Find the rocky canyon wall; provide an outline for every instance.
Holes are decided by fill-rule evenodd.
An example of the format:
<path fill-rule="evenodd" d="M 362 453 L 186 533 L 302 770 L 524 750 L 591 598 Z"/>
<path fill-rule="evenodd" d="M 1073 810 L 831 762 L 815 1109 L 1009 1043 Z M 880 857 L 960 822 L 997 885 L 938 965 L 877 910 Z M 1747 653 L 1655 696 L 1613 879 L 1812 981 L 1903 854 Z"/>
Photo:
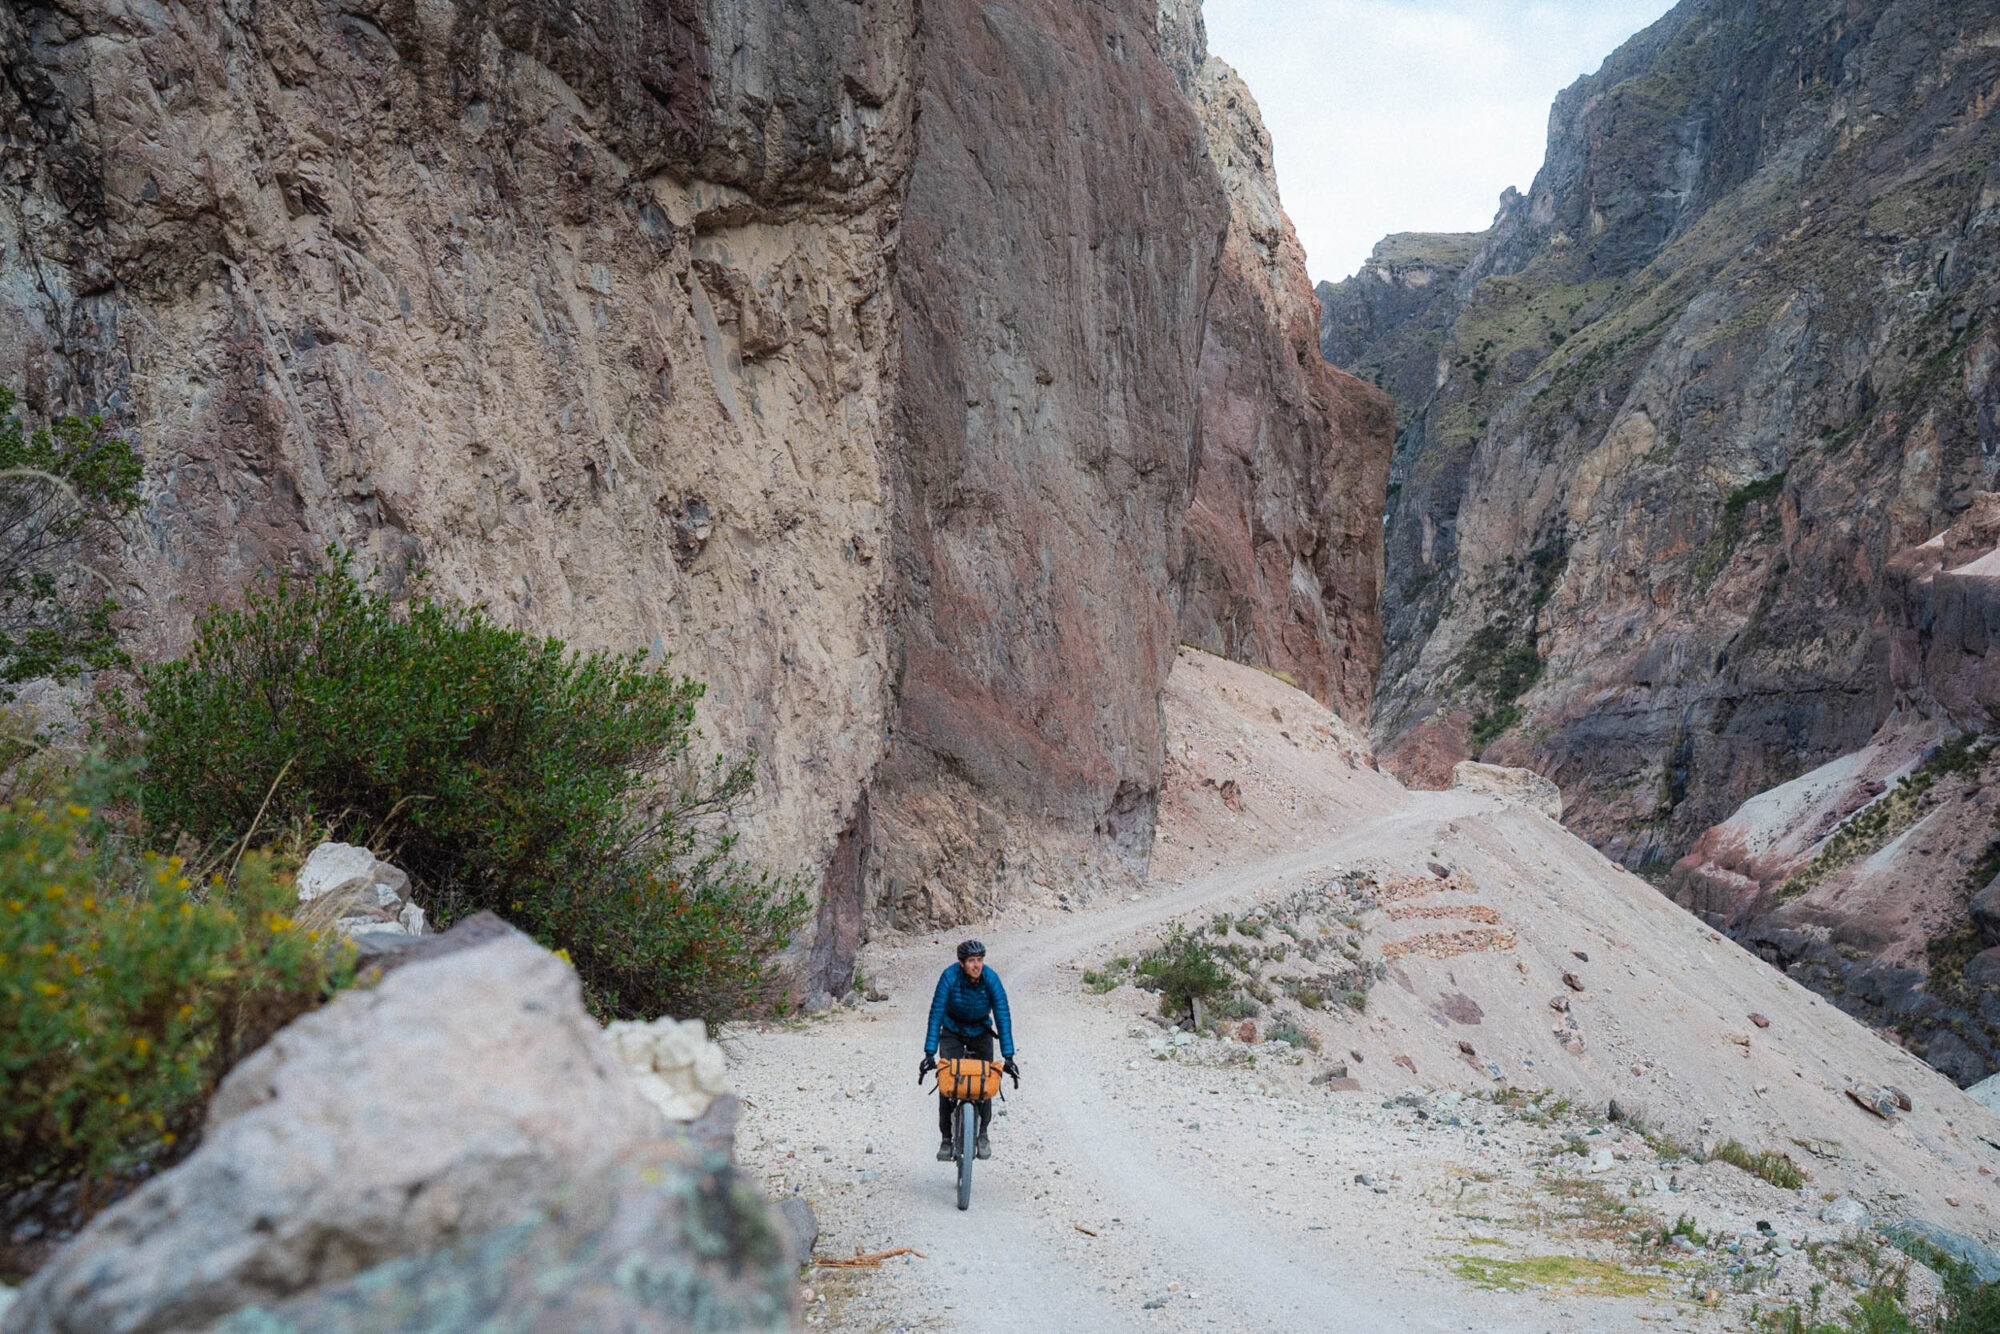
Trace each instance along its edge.
<path fill-rule="evenodd" d="M 1269 139 L 1241 79 L 1207 54 L 1199 7 L 1170 0 L 1159 7 L 927 4 L 920 136 L 906 200 L 899 274 L 903 339 L 895 514 L 896 728 L 874 797 L 883 853 L 873 897 L 892 921 L 964 918 L 1019 894 L 1087 893 L 1140 872 L 1150 851 L 1161 769 L 1158 699 L 1180 639 L 1286 674 L 1353 717 L 1365 717 L 1378 663 L 1379 507 L 1391 430 L 1386 400 L 1317 356 L 1317 311 L 1297 243 L 1278 203 Z"/>
<path fill-rule="evenodd" d="M 114 561 L 134 651 L 153 658 L 185 645 L 196 614 L 270 569 L 308 567 L 338 544 L 391 590 L 421 567 L 430 587 L 584 646 L 658 650 L 711 686 L 702 721 L 717 744 L 761 754 L 761 783 L 738 820 L 759 859 L 825 877 L 808 986 L 843 986 L 864 921 L 957 921 L 1039 886 L 1117 883 L 1145 864 L 1160 780 L 1159 691 L 1180 636 L 1219 636 L 1226 652 L 1296 675 L 1351 711 L 1364 708 L 1375 658 L 1376 480 L 1389 445 L 1380 401 L 1298 355 L 1311 301 L 1263 161 L 1221 169 L 1187 74 L 1202 66 L 1198 8 L 1047 0 L 624 0 L 160 7 L 94 0 L 0 12 L 5 181 L 0 186 L 0 371 L 39 411 L 102 411 L 147 458 L 147 503 Z M 1256 126 L 1246 93 L 1229 124 Z"/>
<path fill-rule="evenodd" d="M 718 744 L 758 749 L 765 774 L 746 822 L 755 852 L 790 869 L 822 861 L 879 756 L 888 700 L 882 593 L 893 341 L 888 261 L 911 142 L 913 7 L 893 0 L 780 7 L 685 3 L 270 5 L 9 7 L 0 17 L 7 68 L 7 181 L 0 209 L 0 370 L 42 407 L 105 411 L 147 458 L 147 501 L 124 559 L 120 593 L 140 655 L 172 653 L 198 613 L 265 570 L 311 564 L 338 543 L 393 588 L 419 563 L 436 590 L 487 603 L 498 617 L 593 647 L 664 650 L 711 687 L 703 721 Z"/>
<path fill-rule="evenodd" d="M 1539 768 L 1562 785 L 1567 822 L 1628 865 L 1656 867 L 1665 889 L 1764 957 L 1968 1083 L 2000 1062 L 2000 903 L 1986 889 L 1999 866 L 1991 748 L 1959 736 L 1992 727 L 1992 488 L 2000 459 L 2000 9 L 1914 0 L 1787 4 L 1687 0 L 1556 100 L 1545 165 L 1527 196 L 1508 191 L 1492 229 L 1475 237 L 1392 236 L 1354 279 L 1321 288 L 1325 352 L 1396 395 L 1399 434 L 1389 493 L 1387 651 L 1377 739 L 1407 778 L 1436 784 L 1467 754 Z"/>
<path fill-rule="evenodd" d="M 1181 638 L 1208 652 L 1271 669 L 1357 723 L 1366 722 L 1380 665 L 1379 602 L 1383 571 L 1379 498 L 1386 484 L 1391 413 L 1388 397 L 1330 364 L 1318 351 L 1319 316 L 1300 245 L 1278 198 L 1272 142 L 1248 88 L 1225 62 L 1196 50 L 1199 60 L 1184 78 L 1230 201 L 1230 222 L 1206 326 L 1201 361 L 1199 458 L 1188 522 L 1189 555 L 1183 574 Z"/>
<path fill-rule="evenodd" d="M 1990 6 L 1907 0 L 1775 4 L 1687 0 L 1556 100 L 1544 166 L 1527 196 L 1509 192 L 1492 229 L 1477 237 L 1392 237 L 1359 276 L 1322 288 L 1327 354 L 1396 394 L 1400 434 L 1390 482 L 1386 665 L 1376 724 L 1388 756 L 1416 781 L 1437 781 L 1466 754 L 1537 767 L 1562 784 L 1569 823 L 1630 865 L 1669 860 L 1745 798 L 1863 745 L 1898 702 L 1877 605 L 1889 558 L 1943 529 L 1995 477 L 2000 249 L 2000 15 Z"/>

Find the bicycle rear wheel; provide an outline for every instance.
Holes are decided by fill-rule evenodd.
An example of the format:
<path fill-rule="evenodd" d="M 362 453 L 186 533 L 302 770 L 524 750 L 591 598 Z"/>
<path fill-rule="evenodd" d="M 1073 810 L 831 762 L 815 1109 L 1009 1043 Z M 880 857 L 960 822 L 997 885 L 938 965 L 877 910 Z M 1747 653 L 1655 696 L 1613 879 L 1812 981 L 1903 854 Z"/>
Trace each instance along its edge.
<path fill-rule="evenodd" d="M 976 1151 L 977 1123 L 977 1106 L 969 1100 L 959 1103 L 958 1122 L 958 1157 L 957 1208 L 962 1211 L 968 1209 L 971 1191 L 972 1169 Z"/>

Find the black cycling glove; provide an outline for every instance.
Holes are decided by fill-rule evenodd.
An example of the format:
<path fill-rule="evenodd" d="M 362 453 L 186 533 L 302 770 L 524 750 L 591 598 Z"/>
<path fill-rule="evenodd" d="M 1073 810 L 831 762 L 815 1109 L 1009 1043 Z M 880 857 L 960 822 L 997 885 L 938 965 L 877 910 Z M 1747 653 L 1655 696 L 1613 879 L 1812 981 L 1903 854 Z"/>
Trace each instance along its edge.
<path fill-rule="evenodd" d="M 1013 1078 L 1014 1085 L 1018 1090 L 1020 1079 L 1020 1071 L 1016 1059 L 1012 1057 L 1006 1057 L 1003 1063 L 1003 1071 Z"/>
<path fill-rule="evenodd" d="M 926 1053 L 920 1062 L 918 1080 L 920 1086 L 927 1076 L 936 1069 L 936 1062 L 932 1053 Z"/>

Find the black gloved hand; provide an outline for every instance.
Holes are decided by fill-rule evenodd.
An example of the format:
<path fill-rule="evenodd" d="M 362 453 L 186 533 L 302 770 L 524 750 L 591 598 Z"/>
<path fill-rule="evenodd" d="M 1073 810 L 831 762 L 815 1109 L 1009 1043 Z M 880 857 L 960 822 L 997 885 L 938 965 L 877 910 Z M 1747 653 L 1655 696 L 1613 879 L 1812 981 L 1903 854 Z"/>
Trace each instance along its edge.
<path fill-rule="evenodd" d="M 920 1086 L 927 1076 L 937 1068 L 934 1054 L 926 1053 L 920 1062 L 918 1080 Z"/>
<path fill-rule="evenodd" d="M 1012 1078 L 1015 1086 L 1018 1090 L 1020 1079 L 1020 1071 L 1016 1059 L 1012 1057 L 1005 1057 L 1003 1063 L 1003 1071 Z"/>

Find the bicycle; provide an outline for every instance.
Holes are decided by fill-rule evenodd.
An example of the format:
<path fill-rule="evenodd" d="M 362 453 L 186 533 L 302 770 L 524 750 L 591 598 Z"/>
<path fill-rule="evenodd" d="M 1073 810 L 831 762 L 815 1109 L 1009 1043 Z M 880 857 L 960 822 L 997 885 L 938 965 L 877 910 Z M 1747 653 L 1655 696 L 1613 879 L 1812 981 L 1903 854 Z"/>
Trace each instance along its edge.
<path fill-rule="evenodd" d="M 1001 1082 L 1005 1069 L 1003 1063 L 971 1057 L 939 1059 L 936 1068 L 936 1092 L 957 1104 L 951 1113 L 953 1158 L 957 1173 L 957 1209 L 968 1210 L 971 1193 L 972 1167 L 976 1154 L 977 1125 L 980 1109 L 1001 1093 Z M 1018 1074 L 1013 1077 L 1018 1088 Z"/>

